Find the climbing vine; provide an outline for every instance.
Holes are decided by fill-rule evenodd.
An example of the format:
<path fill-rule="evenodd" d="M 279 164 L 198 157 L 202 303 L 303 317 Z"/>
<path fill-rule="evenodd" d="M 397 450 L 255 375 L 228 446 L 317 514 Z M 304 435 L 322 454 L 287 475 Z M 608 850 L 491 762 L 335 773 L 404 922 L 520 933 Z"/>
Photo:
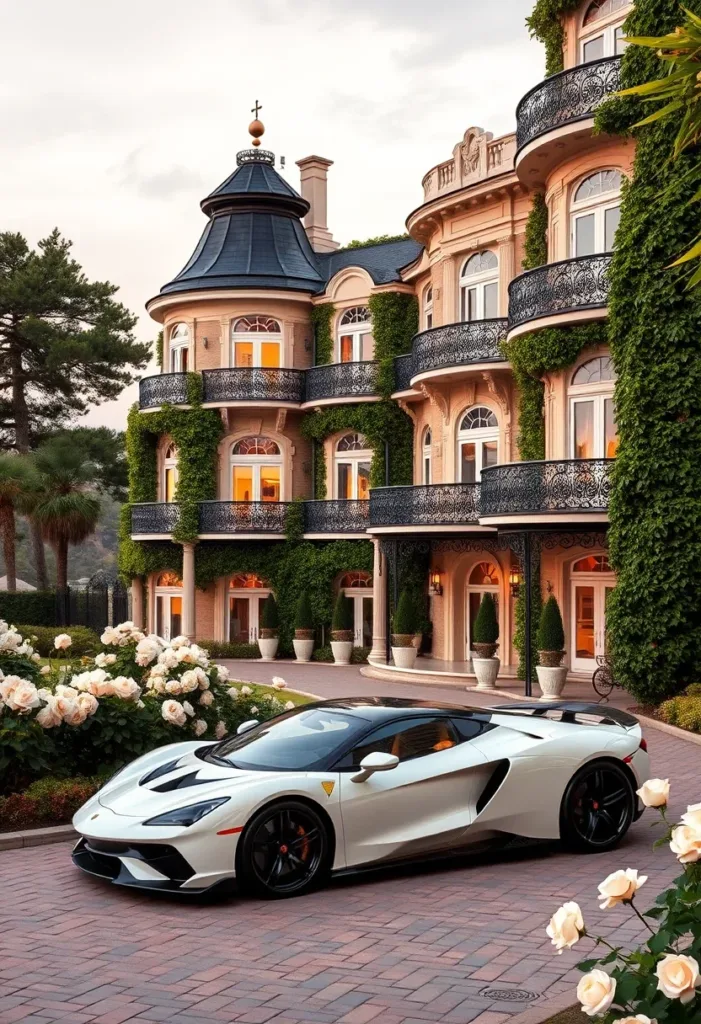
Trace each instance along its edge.
<path fill-rule="evenodd" d="M 332 303 L 326 303 L 312 307 L 311 318 L 315 340 L 315 364 L 320 365 L 330 363 L 333 357 L 333 327 L 334 307 Z"/>
<path fill-rule="evenodd" d="M 522 261 L 522 270 L 527 271 L 542 266 L 548 262 L 547 234 L 548 224 L 548 210 L 544 194 L 537 192 L 533 194 L 531 209 L 526 224 L 525 234 L 524 257 Z"/>
<path fill-rule="evenodd" d="M 346 245 L 339 248 L 336 252 L 387 244 L 407 240 L 411 237 L 407 232 L 402 234 L 392 235 L 388 234 L 376 236 L 363 240 L 354 239 Z"/>
<path fill-rule="evenodd" d="M 562 18 L 579 7 L 583 0 L 537 0 L 530 16 L 525 20 L 532 36 L 544 44 L 546 53 L 546 76 L 550 76 L 563 70 L 564 66 L 563 48 L 564 44 L 564 31 L 562 23 Z"/>
<path fill-rule="evenodd" d="M 610 556 L 619 578 L 607 608 L 608 636 L 617 679 L 642 701 L 657 702 L 698 681 L 701 668 L 701 416 L 701 292 L 687 289 L 685 269 L 669 267 L 676 257 L 690 247 L 698 231 L 698 220 L 691 202 L 701 183 L 698 151 L 670 160 L 681 113 L 635 130 L 636 150 L 633 177 L 624 185 L 621 219 L 610 273 L 609 336 L 618 378 L 615 391 L 617 426 L 620 440 L 610 504 Z M 677 0 L 638 0 L 625 29 L 634 36 L 657 36 L 675 29 L 682 13 Z M 651 50 L 630 45 L 623 55 L 622 84 L 626 88 L 661 77 L 666 69 Z M 604 131 L 624 132 L 648 110 L 634 99 L 609 101 L 598 113 L 597 124 Z M 691 0 L 686 5 L 695 15 L 701 14 L 701 0 Z"/>
<path fill-rule="evenodd" d="M 371 312 L 375 347 L 375 357 L 379 364 L 378 385 L 380 394 L 387 399 L 394 389 L 394 357 L 411 352 L 413 338 L 418 331 L 419 313 L 416 296 L 399 292 L 383 292 L 370 296 L 369 307 Z"/>

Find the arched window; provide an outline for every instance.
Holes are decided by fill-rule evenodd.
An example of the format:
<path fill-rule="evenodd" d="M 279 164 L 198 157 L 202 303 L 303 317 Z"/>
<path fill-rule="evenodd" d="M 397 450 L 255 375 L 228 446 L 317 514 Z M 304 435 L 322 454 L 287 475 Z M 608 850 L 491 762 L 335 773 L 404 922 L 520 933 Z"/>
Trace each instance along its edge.
<path fill-rule="evenodd" d="M 334 497 L 338 499 L 369 499 L 369 486 L 372 452 L 364 436 L 357 433 L 349 433 L 340 438 L 336 445 L 334 457 L 335 465 L 335 492 Z"/>
<path fill-rule="evenodd" d="M 255 574 L 251 573 L 241 573 L 233 576 L 230 581 L 229 585 L 230 589 L 260 589 L 267 588 L 268 584 L 261 578 Z"/>
<path fill-rule="evenodd" d="M 581 573 L 608 573 L 613 571 L 608 560 L 608 556 L 604 554 L 598 555 L 590 555 L 580 559 L 574 563 L 571 571 Z"/>
<path fill-rule="evenodd" d="M 498 317 L 499 297 L 499 267 L 497 255 L 489 250 L 473 254 L 463 265 L 460 281 L 461 303 L 461 317 L 463 321 L 472 321 Z"/>
<path fill-rule="evenodd" d="M 190 333 L 187 325 L 183 323 L 179 323 L 172 328 L 170 334 L 169 353 L 170 351 L 170 372 L 187 372 L 190 368 L 189 352 L 190 340 Z"/>
<path fill-rule="evenodd" d="M 499 429 L 497 417 L 488 407 L 478 406 L 469 410 L 460 420 L 458 432 L 458 480 L 464 483 L 474 483 L 479 481 L 483 470 L 498 463 L 499 437 Z"/>
<path fill-rule="evenodd" d="M 347 590 L 352 589 L 373 589 L 373 583 L 372 574 L 361 571 L 347 572 L 343 575 L 339 583 L 339 589 Z"/>
<path fill-rule="evenodd" d="M 472 651 L 474 627 L 481 603 L 486 593 L 490 593 L 495 601 L 498 618 L 500 605 L 500 583 L 501 577 L 499 567 L 491 561 L 479 561 L 468 574 L 466 592 L 467 624 L 466 635 L 467 659 L 470 660 L 474 656 Z"/>
<path fill-rule="evenodd" d="M 432 484 L 432 436 L 430 428 L 426 428 L 423 435 L 422 452 L 422 484 L 427 485 Z"/>
<path fill-rule="evenodd" d="M 423 300 L 423 311 L 424 329 L 429 331 L 433 326 L 433 290 L 432 286 L 428 286 L 424 291 Z"/>
<path fill-rule="evenodd" d="M 583 63 L 621 54 L 626 47 L 622 25 L 631 6 L 631 0 L 592 0 L 585 8 L 582 24 L 581 43 L 581 59 Z"/>
<path fill-rule="evenodd" d="M 499 571 L 497 566 L 493 562 L 484 561 L 476 564 L 470 574 L 469 581 L 470 585 L 477 586 L 491 587 L 499 585 Z"/>
<path fill-rule="evenodd" d="M 178 479 L 178 454 L 177 449 L 174 444 L 169 444 L 165 451 L 164 464 L 163 491 L 163 497 L 166 502 L 172 502 L 176 500 Z"/>
<path fill-rule="evenodd" d="M 356 647 L 364 646 L 368 647 L 372 645 L 373 603 L 373 580 L 370 573 L 359 571 L 345 573 L 339 582 L 339 589 L 353 602 L 354 612 L 354 643 Z"/>
<path fill-rule="evenodd" d="M 157 588 L 182 588 L 182 580 L 175 572 L 167 571 L 162 573 L 157 577 L 156 584 Z"/>
<path fill-rule="evenodd" d="M 371 361 L 374 357 L 374 340 L 372 334 L 371 314 L 369 308 L 364 306 L 348 308 L 340 317 L 338 335 L 338 362 Z"/>
<path fill-rule="evenodd" d="M 262 316 L 250 316 L 240 318 L 233 323 L 231 336 L 232 352 L 232 365 L 236 367 L 260 367 L 275 368 L 281 366 L 281 343 L 282 337 L 280 324 L 273 318 Z"/>
<path fill-rule="evenodd" d="M 615 457 L 618 446 L 618 438 L 615 420 L 615 411 L 613 395 L 616 377 L 610 356 L 598 356 L 585 361 L 574 371 L 569 388 L 570 422 L 570 454 L 572 458 L 590 459 Z"/>
<path fill-rule="evenodd" d="M 231 489 L 233 501 L 247 502 L 251 501 L 278 502 L 281 496 L 281 482 L 282 458 L 279 447 L 276 442 L 268 438 L 257 436 L 250 436 L 241 439 L 233 445 L 231 455 Z"/>
<path fill-rule="evenodd" d="M 153 629 L 157 635 L 167 640 L 171 640 L 182 633 L 182 581 L 176 573 L 171 571 L 166 571 L 159 574 L 156 580 L 155 599 L 155 609 Z"/>
<path fill-rule="evenodd" d="M 583 256 L 612 251 L 614 247 L 615 235 L 620 219 L 620 203 L 621 173 L 615 169 L 603 169 L 589 175 L 581 181 L 574 190 L 570 209 L 571 219 L 571 235 L 572 255 Z"/>

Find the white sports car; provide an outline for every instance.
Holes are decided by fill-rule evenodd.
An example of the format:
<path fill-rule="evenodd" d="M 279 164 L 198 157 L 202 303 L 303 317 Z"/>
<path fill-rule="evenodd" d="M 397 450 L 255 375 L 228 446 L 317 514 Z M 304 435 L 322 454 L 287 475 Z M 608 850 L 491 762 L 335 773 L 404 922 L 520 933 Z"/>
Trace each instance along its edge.
<path fill-rule="evenodd" d="M 512 840 L 562 840 L 577 851 L 598 852 L 614 847 L 641 812 L 635 791 L 649 776 L 647 748 L 637 719 L 622 710 L 569 702 L 512 704 L 489 709 L 397 698 L 357 698 L 304 705 L 265 723 L 245 722 L 236 735 L 215 743 L 183 742 L 156 749 L 126 766 L 77 812 L 72 822 L 81 836 L 72 858 L 81 869 L 121 885 L 195 893 L 236 879 L 240 890 L 270 897 L 300 895 L 334 873 Z"/>

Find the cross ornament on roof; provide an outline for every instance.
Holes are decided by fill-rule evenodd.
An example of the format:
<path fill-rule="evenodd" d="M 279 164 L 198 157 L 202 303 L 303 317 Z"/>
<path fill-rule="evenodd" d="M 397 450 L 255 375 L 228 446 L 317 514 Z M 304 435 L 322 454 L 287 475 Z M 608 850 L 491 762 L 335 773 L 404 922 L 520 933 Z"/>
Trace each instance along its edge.
<path fill-rule="evenodd" d="M 260 105 L 258 100 L 256 99 L 254 109 L 253 107 L 251 111 L 255 116 L 257 120 L 259 112 L 262 108 L 262 105 Z"/>

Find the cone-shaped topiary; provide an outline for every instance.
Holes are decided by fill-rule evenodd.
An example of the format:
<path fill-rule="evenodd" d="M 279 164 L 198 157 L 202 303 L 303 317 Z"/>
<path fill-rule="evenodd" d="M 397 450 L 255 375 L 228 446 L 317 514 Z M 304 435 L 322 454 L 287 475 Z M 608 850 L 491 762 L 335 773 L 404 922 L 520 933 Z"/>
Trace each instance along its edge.
<path fill-rule="evenodd" d="M 407 590 L 402 590 L 393 619 L 393 628 L 392 633 L 393 637 L 401 636 L 410 638 L 410 643 L 419 627 L 419 622 L 417 614 L 417 603 L 414 595 Z"/>
<path fill-rule="evenodd" d="M 314 627 L 313 616 L 308 592 L 305 589 L 300 595 L 297 602 L 295 610 L 294 626 L 296 639 L 312 639 Z"/>
<path fill-rule="evenodd" d="M 262 606 L 260 617 L 261 638 L 271 638 L 277 636 L 280 622 L 278 607 L 274 596 L 271 592 L 267 597 Z"/>
<path fill-rule="evenodd" d="M 492 593 L 485 593 L 481 602 L 478 614 L 474 624 L 472 641 L 475 645 L 490 644 L 496 644 L 499 636 L 499 628 L 495 602 Z"/>
<path fill-rule="evenodd" d="M 353 602 L 341 591 L 337 598 L 333 613 L 331 633 L 334 639 L 340 641 L 352 641 L 354 633 L 354 609 Z"/>
<path fill-rule="evenodd" d="M 558 667 L 561 661 L 565 643 L 565 637 L 562 619 L 558 603 L 555 597 L 551 595 L 542 608 L 536 642 L 541 664 L 552 667 Z M 544 653 L 554 655 L 550 659 L 544 657 Z"/>

